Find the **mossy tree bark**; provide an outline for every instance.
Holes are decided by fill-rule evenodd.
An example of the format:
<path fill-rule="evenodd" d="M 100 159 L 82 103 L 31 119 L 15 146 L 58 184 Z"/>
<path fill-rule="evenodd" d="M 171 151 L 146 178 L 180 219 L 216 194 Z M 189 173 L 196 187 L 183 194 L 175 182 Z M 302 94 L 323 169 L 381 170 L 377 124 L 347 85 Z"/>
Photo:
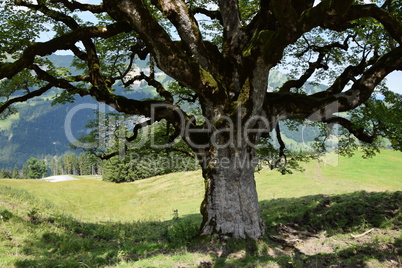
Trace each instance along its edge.
<path fill-rule="evenodd" d="M 237 151 L 228 148 L 217 150 L 217 157 L 208 164 L 208 166 L 203 168 L 203 174 L 205 181 L 206 190 L 204 200 L 201 206 L 201 212 L 203 216 L 203 220 L 201 230 L 201 235 L 217 235 L 224 238 L 227 237 L 256 239 L 261 238 L 264 234 L 264 224 L 260 216 L 260 212 L 254 177 L 255 165 L 252 161 L 255 157 L 252 151 L 245 150 Z"/>

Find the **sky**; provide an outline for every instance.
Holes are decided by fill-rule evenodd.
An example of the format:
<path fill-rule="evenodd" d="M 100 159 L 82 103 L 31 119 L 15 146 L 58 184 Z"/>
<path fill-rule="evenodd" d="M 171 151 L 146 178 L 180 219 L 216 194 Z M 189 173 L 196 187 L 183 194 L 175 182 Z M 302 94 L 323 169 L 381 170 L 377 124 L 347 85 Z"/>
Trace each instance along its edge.
<path fill-rule="evenodd" d="M 402 94 L 402 71 L 396 71 L 387 76 L 387 85 L 389 89 L 397 93 Z"/>

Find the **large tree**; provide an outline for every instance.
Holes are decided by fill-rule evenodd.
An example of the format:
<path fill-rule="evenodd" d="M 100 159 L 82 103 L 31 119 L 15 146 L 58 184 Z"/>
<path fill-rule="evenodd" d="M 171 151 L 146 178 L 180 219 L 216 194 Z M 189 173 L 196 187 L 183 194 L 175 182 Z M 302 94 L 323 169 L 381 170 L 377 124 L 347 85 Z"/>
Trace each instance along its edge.
<path fill-rule="evenodd" d="M 366 144 L 374 143 L 379 137 L 390 137 L 394 148 L 400 148 L 400 127 L 388 112 L 400 112 L 400 97 L 380 86 L 387 75 L 396 70 L 402 70 L 402 47 L 401 0 L 376 1 L 370 4 L 360 0 L 325 0 L 321 1 L 303 0 L 105 0 L 99 4 L 88 4 L 73 0 L 15 0 L 6 1 L 1 12 L 0 47 L 1 51 L 0 76 L 2 80 L 0 112 L 6 115 L 14 111 L 12 105 L 43 94 L 53 88 L 61 89 L 57 97 L 60 102 L 71 100 L 71 95 L 90 96 L 113 107 L 117 111 L 131 115 L 142 115 L 150 119 L 134 127 L 134 138 L 141 127 L 165 119 L 174 131 L 170 131 L 170 142 L 179 136 L 192 148 L 200 161 L 205 184 L 205 198 L 201 206 L 202 220 L 201 235 L 216 234 L 223 237 L 259 239 L 264 233 L 264 225 L 260 217 L 254 176 L 256 146 L 261 138 L 274 131 L 279 143 L 279 158 L 285 157 L 279 126 L 279 121 L 308 119 L 330 125 L 339 124 L 346 138 L 349 132 Z M 127 87 L 142 79 L 155 88 L 159 98 L 136 101 L 115 93 L 113 86 L 119 83 Z M 69 50 L 76 56 L 75 68 L 83 71 L 78 75 L 70 75 L 66 69 L 57 69 L 44 57 L 60 50 Z M 289 80 L 279 88 L 268 91 L 268 78 L 273 68 L 290 61 L 293 68 Z M 303 91 L 303 85 L 314 78 L 330 84 L 328 88 L 319 92 L 310 93 Z M 184 99 L 199 104 L 203 117 L 193 116 L 182 109 L 180 105 Z M 156 66 L 178 83 L 167 89 L 155 79 Z M 137 58 L 150 61 L 150 71 L 133 76 L 131 71 Z M 94 13 L 99 23 L 84 21 L 82 14 Z M 50 40 L 37 42 L 39 34 L 47 31 Z M 372 97 L 379 90 L 386 103 Z"/>

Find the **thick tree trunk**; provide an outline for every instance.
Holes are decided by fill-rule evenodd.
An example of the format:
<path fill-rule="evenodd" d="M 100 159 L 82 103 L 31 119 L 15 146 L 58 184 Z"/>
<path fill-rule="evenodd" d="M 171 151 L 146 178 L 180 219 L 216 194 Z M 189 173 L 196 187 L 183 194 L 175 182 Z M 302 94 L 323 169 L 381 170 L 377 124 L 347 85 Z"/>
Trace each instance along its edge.
<path fill-rule="evenodd" d="M 258 239 L 264 235 L 264 225 L 259 213 L 260 212 L 254 177 L 255 160 L 254 155 L 254 150 L 251 148 L 241 150 L 240 152 L 228 147 L 226 148 L 217 150 L 215 159 L 209 161 L 208 165 L 203 167 L 203 171 L 206 187 L 206 191 L 204 200 L 201 206 L 201 212 L 203 216 L 203 220 L 201 228 L 201 235 L 217 235 L 222 238 L 223 237 Z"/>

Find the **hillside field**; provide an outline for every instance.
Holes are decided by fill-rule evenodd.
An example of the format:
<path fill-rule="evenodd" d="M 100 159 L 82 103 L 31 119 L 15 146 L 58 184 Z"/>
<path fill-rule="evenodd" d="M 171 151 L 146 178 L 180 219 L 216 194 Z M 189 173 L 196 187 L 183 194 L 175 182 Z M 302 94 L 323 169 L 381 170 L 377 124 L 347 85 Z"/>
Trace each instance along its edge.
<path fill-rule="evenodd" d="M 0 180 L 0 257 L 0 267 L 108 267 L 325 267 L 338 264 L 334 267 L 353 267 L 357 264 L 367 267 L 397 267 L 402 264 L 402 210 L 402 153 L 386 150 L 373 159 L 362 159 L 358 154 L 350 159 L 331 155 L 329 163 L 314 161 L 305 164 L 305 172 L 285 176 L 265 168 L 256 174 L 257 187 L 262 210 L 261 214 L 267 226 L 267 235 L 263 240 L 251 246 L 247 244 L 239 246 L 236 242 L 213 242 L 194 237 L 201 220 L 199 208 L 204 192 L 203 180 L 200 171 L 176 173 L 129 183 L 117 184 L 102 181 L 96 177 L 76 177 L 80 180 L 52 183 L 41 180 Z M 360 238 L 352 239 L 351 235 L 363 234 Z"/>

